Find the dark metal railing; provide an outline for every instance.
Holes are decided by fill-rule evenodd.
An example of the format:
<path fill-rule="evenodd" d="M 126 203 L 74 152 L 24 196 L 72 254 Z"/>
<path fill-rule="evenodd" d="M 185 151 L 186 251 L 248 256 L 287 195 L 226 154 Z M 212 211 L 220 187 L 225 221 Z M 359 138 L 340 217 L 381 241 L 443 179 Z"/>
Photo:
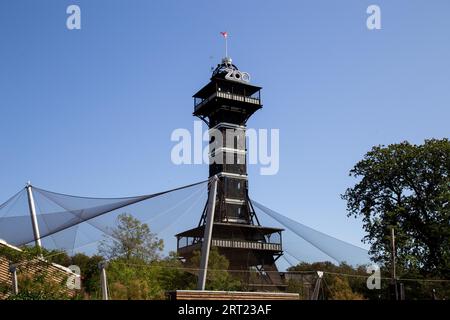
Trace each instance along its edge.
<path fill-rule="evenodd" d="M 259 105 L 261 104 L 261 101 L 259 91 L 251 96 L 249 96 L 238 94 L 227 92 L 219 91 L 215 91 L 210 97 L 203 99 L 198 98 L 194 98 L 194 104 L 195 110 L 197 110 L 203 105 L 207 103 L 216 97 L 236 101 L 254 104 Z"/>
<path fill-rule="evenodd" d="M 221 247 L 243 249 L 267 250 L 278 251 L 282 250 L 281 238 L 276 242 L 272 240 L 274 242 L 254 241 L 245 240 L 239 239 L 212 239 L 212 246 Z M 202 240 L 197 238 L 191 237 L 179 237 L 177 243 L 177 248 L 180 249 L 187 248 L 191 246 L 196 246 L 200 244 Z"/>

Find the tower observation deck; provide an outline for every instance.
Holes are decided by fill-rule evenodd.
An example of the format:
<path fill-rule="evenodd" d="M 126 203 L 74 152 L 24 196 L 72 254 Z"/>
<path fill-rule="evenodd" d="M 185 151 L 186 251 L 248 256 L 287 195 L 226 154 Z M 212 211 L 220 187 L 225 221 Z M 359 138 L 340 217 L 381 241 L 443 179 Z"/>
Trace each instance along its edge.
<path fill-rule="evenodd" d="M 199 117 L 208 125 L 210 137 L 210 154 L 209 176 L 218 178 L 214 220 L 212 231 L 211 247 L 215 247 L 229 260 L 229 269 L 252 290 L 270 291 L 283 289 L 283 282 L 278 272 L 275 261 L 283 255 L 282 242 L 282 229 L 261 226 L 248 194 L 248 182 L 246 156 L 246 123 L 255 112 L 262 108 L 262 102 L 260 92 L 262 88 L 250 84 L 250 75 L 239 70 L 232 62 L 230 58 L 224 58 L 213 72 L 209 82 L 194 95 L 194 116 Z M 206 205 L 197 227 L 177 234 L 177 253 L 183 260 L 187 260 L 193 256 L 194 251 L 201 249 L 206 221 L 207 207 Z M 212 191 L 210 186 L 208 190 L 210 196 Z"/>

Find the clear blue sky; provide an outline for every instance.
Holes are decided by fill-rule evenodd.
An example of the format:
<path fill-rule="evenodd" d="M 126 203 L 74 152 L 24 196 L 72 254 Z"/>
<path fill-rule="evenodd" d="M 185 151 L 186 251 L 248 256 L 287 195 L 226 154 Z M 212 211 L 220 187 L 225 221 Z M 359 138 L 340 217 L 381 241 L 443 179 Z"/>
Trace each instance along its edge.
<path fill-rule="evenodd" d="M 281 159 L 279 175 L 260 177 L 258 167 L 250 167 L 250 190 L 252 197 L 269 207 L 310 226 L 342 239 L 357 244 L 363 235 L 360 222 L 346 217 L 345 204 L 339 197 L 354 181 L 348 177 L 348 171 L 373 145 L 394 143 L 406 140 L 419 144 L 426 138 L 450 137 L 450 4 L 449 0 L 345 1 L 209 1 L 27 0 L 1 0 L 0 8 L 0 203 L 30 181 L 40 187 L 65 193 L 92 196 L 123 196 L 150 193 L 206 179 L 207 166 L 174 166 L 170 160 L 171 132 L 177 128 L 193 128 L 191 95 L 208 81 L 211 69 L 223 56 L 223 43 L 218 31 L 229 31 L 229 52 L 240 69 L 251 72 L 253 83 L 263 86 L 264 109 L 251 118 L 249 126 L 256 128 L 279 128 L 281 137 Z M 366 7 L 377 3 L 382 9 L 382 31 L 369 31 L 366 27 Z M 82 12 L 82 29 L 77 31 L 66 30 L 66 7 L 71 4 L 80 5 Z"/>

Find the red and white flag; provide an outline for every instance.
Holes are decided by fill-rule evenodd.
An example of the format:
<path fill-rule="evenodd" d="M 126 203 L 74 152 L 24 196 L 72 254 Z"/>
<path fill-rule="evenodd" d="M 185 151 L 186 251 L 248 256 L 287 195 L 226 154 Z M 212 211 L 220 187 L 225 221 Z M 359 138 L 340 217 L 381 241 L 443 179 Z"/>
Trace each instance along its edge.
<path fill-rule="evenodd" d="M 226 32 L 220 32 L 221 35 L 225 38 L 227 38 L 228 37 L 228 33 Z"/>

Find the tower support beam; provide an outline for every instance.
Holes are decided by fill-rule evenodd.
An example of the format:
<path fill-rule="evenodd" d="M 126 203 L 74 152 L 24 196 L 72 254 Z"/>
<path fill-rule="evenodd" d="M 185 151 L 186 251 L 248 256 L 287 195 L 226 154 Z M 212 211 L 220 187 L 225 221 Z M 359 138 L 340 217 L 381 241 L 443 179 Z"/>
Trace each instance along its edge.
<path fill-rule="evenodd" d="M 207 272 L 209 257 L 214 219 L 216 203 L 217 191 L 218 177 L 214 176 L 212 180 L 212 187 L 209 193 L 208 205 L 207 212 L 206 221 L 202 246 L 200 267 L 198 279 L 197 289 L 202 291 L 205 290 Z"/>

